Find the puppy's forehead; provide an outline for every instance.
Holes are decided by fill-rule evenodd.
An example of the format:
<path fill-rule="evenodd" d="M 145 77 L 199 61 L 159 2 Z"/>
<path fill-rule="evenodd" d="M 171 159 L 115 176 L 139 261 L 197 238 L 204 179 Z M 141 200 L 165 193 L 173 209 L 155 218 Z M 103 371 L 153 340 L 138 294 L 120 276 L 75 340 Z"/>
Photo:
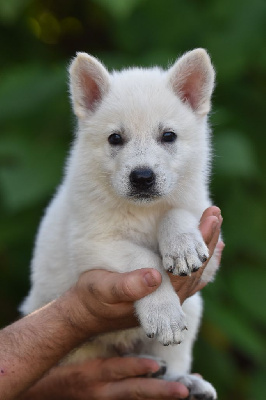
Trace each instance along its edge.
<path fill-rule="evenodd" d="M 147 69 L 136 68 L 113 73 L 110 77 L 110 89 L 100 105 L 96 117 L 96 121 L 98 125 L 103 126 L 103 130 L 106 134 L 112 131 L 124 131 L 127 136 L 132 136 L 149 140 L 150 136 L 158 136 L 162 130 L 173 130 L 179 132 L 184 132 L 194 126 L 194 119 L 191 112 L 187 106 L 178 98 L 170 84 L 167 71 L 157 68 Z"/>
<path fill-rule="evenodd" d="M 144 101 L 151 100 L 158 96 L 160 92 L 166 89 L 166 85 L 165 72 L 159 68 L 147 69 L 136 68 L 134 69 L 124 70 L 120 72 L 115 72 L 112 76 L 111 87 L 111 91 L 115 97 L 116 96 L 118 101 L 120 99 L 129 103 L 134 102 L 140 103 Z"/>
<path fill-rule="evenodd" d="M 167 79 L 166 72 L 158 68 L 145 69 L 136 68 L 113 73 L 111 79 L 111 88 L 109 98 L 110 104 L 116 112 L 120 114 L 123 119 L 127 120 L 133 118 L 136 122 L 159 118 L 160 120 L 160 115 L 164 115 L 166 118 L 171 110 L 170 104 L 178 106 L 179 101 L 168 84 Z"/>

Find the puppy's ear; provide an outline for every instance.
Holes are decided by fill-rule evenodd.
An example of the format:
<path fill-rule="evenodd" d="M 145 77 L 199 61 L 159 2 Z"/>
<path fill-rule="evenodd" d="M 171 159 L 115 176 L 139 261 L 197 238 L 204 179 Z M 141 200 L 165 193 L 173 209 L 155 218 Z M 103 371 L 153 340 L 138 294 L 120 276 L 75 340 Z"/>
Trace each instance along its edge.
<path fill-rule="evenodd" d="M 180 58 L 176 62 L 169 70 L 169 82 L 176 95 L 185 103 L 189 105 L 196 114 L 205 115 L 210 111 L 211 105 L 211 96 L 214 86 L 215 73 L 209 56 L 205 50 L 199 48 L 185 54 Z"/>
<path fill-rule="evenodd" d="M 72 62 L 69 69 L 70 79 L 70 92 L 74 111 L 77 117 L 82 118 L 94 111 L 104 96 L 108 92 L 109 86 L 109 73 L 101 63 L 95 58 L 85 53 L 77 53 L 76 57 Z"/>

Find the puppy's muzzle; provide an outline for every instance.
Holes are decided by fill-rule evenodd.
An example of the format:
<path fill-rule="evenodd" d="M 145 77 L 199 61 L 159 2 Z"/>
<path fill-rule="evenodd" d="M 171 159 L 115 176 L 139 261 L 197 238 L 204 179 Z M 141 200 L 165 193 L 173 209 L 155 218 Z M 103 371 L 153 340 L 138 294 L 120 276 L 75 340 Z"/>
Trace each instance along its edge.
<path fill-rule="evenodd" d="M 154 173 L 151 169 L 145 168 L 134 169 L 130 174 L 129 178 L 132 188 L 137 192 L 145 192 L 149 191 L 154 187 L 155 183 L 155 175 Z"/>

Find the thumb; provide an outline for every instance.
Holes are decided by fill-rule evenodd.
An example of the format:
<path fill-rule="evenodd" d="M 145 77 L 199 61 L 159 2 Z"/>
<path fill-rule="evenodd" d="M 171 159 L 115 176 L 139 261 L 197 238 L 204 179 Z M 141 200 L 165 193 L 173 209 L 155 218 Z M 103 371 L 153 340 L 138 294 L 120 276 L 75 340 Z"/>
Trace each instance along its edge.
<path fill-rule="evenodd" d="M 132 302 L 137 300 L 148 295 L 154 291 L 160 286 L 162 278 L 160 272 L 154 269 L 145 268 L 136 270 L 126 273 L 117 273 L 106 271 L 106 275 L 102 276 L 101 282 L 101 286 L 105 288 L 102 299 L 105 302 L 111 304 L 125 302 Z"/>

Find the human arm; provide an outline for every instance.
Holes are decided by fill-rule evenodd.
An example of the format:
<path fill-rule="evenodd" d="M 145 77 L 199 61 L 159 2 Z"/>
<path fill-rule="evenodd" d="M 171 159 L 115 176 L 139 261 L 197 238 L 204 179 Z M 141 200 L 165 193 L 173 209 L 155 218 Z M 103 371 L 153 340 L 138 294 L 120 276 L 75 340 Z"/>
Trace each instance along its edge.
<path fill-rule="evenodd" d="M 16 398 L 23 390 L 27 389 L 71 350 L 93 335 L 107 331 L 136 325 L 137 321 L 133 318 L 133 301 L 152 292 L 160 285 L 161 277 L 159 271 L 143 269 L 124 274 L 112 273 L 105 271 L 90 271 L 82 275 L 76 285 L 56 300 L 37 311 L 25 317 L 0 331 L 0 392 L 3 399 L 7 400 Z"/>

